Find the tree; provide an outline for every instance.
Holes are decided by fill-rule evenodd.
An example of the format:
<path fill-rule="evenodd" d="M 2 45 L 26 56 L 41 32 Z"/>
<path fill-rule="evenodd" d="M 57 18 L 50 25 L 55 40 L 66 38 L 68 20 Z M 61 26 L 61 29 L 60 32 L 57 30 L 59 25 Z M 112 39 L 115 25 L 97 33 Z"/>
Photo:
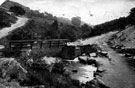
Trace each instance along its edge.
<path fill-rule="evenodd" d="M 67 26 L 63 28 L 60 33 L 60 38 L 63 39 L 70 39 L 68 40 L 73 41 L 77 39 L 75 32 L 75 30 L 71 27 Z"/>
<path fill-rule="evenodd" d="M 34 33 L 36 32 L 33 31 L 33 27 L 35 27 L 35 24 L 33 20 L 29 20 L 27 24 L 24 26 L 15 30 L 8 36 L 7 37 L 8 40 L 30 40 L 35 38 Z M 27 30 L 26 31 L 26 29 L 27 29 Z"/>
<path fill-rule="evenodd" d="M 79 17 L 73 17 L 72 20 L 72 24 L 76 26 L 80 26 L 81 22 L 81 18 Z"/>
<path fill-rule="evenodd" d="M 14 7 L 10 7 L 9 11 L 16 13 L 14 14 L 18 16 L 19 15 L 25 15 L 26 12 L 25 11 L 22 7 L 16 6 L 12 6 Z"/>
<path fill-rule="evenodd" d="M 131 25 L 135 25 L 135 8 L 132 8 L 130 11 L 130 13 L 128 17 L 129 18 L 129 22 Z"/>
<path fill-rule="evenodd" d="M 132 8 L 130 12 L 130 16 L 135 16 L 135 8 Z"/>
<path fill-rule="evenodd" d="M 81 36 L 82 38 L 86 38 L 89 37 L 92 30 L 92 27 L 88 26 L 90 25 L 85 24 L 81 26 L 81 31 L 82 35 Z"/>
<path fill-rule="evenodd" d="M 54 30 L 58 30 L 58 21 L 56 20 L 55 19 L 52 25 L 52 27 Z"/>

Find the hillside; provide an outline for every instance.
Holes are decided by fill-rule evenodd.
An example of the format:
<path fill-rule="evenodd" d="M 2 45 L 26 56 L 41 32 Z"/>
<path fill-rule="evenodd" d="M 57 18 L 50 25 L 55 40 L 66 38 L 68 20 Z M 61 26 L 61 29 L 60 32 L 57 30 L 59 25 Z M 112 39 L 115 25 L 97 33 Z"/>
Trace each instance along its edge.
<path fill-rule="evenodd" d="M 15 23 L 17 19 L 16 17 L 8 13 L 7 12 L 7 11 L 0 7 L 0 29 L 6 27 L 10 27 L 12 23 Z"/>
<path fill-rule="evenodd" d="M 7 39 L 10 40 L 21 40 L 28 39 L 26 40 L 34 39 L 69 39 L 70 41 L 74 41 L 80 38 L 84 38 L 88 36 L 92 29 L 93 28 L 86 24 L 81 25 L 81 23 L 75 23 L 77 21 L 73 21 L 75 22 L 73 23 L 78 25 L 76 26 L 75 24 L 74 26 L 70 20 L 66 18 L 53 16 L 53 15 L 47 12 L 42 13 L 37 10 L 32 10 L 27 7 L 15 2 L 7 0 L 2 4 L 2 8 L 3 7 L 7 9 L 10 9 L 11 7 L 18 6 L 25 10 L 25 12 L 24 17 L 25 15 L 28 19 L 29 17 L 29 22 L 23 27 L 19 28 L 19 30 L 16 30 L 11 33 L 11 35 L 7 36 Z M 79 19 L 74 19 L 77 20 Z M 24 36 L 25 34 L 25 38 Z M 80 25 L 82 26 L 79 26 Z M 37 37 L 38 35 L 38 38 Z"/>
<path fill-rule="evenodd" d="M 19 6 L 25 10 L 26 12 L 24 16 L 28 17 L 29 18 L 29 22 L 24 26 L 20 28 L 19 29 L 19 30 L 14 31 L 6 38 L 9 40 L 21 40 L 28 39 L 26 40 L 32 39 L 68 39 L 72 41 L 74 41 L 81 38 L 86 38 L 99 35 L 112 31 L 120 31 L 124 30 L 127 25 L 130 25 L 132 20 L 130 19 L 134 19 L 134 7 L 129 14 L 130 15 L 126 17 L 122 17 L 118 19 L 117 19 L 107 22 L 97 25 L 96 24 L 93 28 L 86 24 L 84 24 L 80 26 L 76 26 L 72 24 L 73 23 L 69 21 L 71 20 L 65 19 L 67 18 L 53 16 L 52 14 L 46 12 L 42 13 L 36 10 L 32 10 L 29 8 L 18 3 L 12 1 L 6 0 L 2 5 L 4 8 L 9 9 L 14 6 Z M 130 27 L 126 29 L 130 29 Z M 25 34 L 25 38 L 24 36 Z M 25 30 L 26 29 L 28 30 Z M 38 35 L 38 38 L 37 37 Z M 132 42 L 132 39 L 131 40 Z"/>
<path fill-rule="evenodd" d="M 121 31 L 116 34 L 110 39 L 112 41 L 110 41 L 113 45 L 114 47 L 118 46 L 126 48 L 135 48 L 135 26 L 127 26 L 125 30 Z"/>
<path fill-rule="evenodd" d="M 19 6 L 23 8 L 26 12 L 30 10 L 30 8 L 24 6 L 16 2 L 8 0 L 6 0 L 1 6 L 5 8 L 10 9 L 10 7 L 17 6 Z"/>
<path fill-rule="evenodd" d="M 2 38 L 8 35 L 9 33 L 18 28 L 25 25 L 26 22 L 27 24 L 28 19 L 24 17 L 17 17 L 17 19 L 16 23 L 12 24 L 11 27 L 6 27 L 1 29 L 3 30 L 0 30 L 0 38 Z"/>
<path fill-rule="evenodd" d="M 16 17 L 17 19 L 16 23 L 11 25 L 11 27 L 3 28 L 0 32 L 0 38 L 3 37 L 0 41 L 1 44 L 10 47 L 5 47 L 1 52 L 0 62 L 0 86 L 3 85 L 5 87 L 14 85 L 10 88 L 21 88 L 22 85 L 26 88 L 111 88 L 105 85 L 107 83 L 100 82 L 96 76 L 102 76 L 106 77 L 109 75 L 111 79 L 115 78 L 119 78 L 117 74 L 122 73 L 125 75 L 123 76 L 118 75 L 121 77 L 118 81 L 123 80 L 122 84 L 125 83 L 126 77 L 124 77 L 128 71 L 120 71 L 122 63 L 117 63 L 113 62 L 113 59 L 119 59 L 118 55 L 108 51 L 111 50 L 106 43 L 109 37 L 117 31 L 120 31 L 110 39 L 112 44 L 116 46 L 133 47 L 135 44 L 135 35 L 134 26 L 127 26 L 125 30 L 125 26 L 131 24 L 128 21 L 128 17 L 124 17 L 117 19 L 98 25 L 94 26 L 93 28 L 87 24 L 81 25 L 81 21 L 79 17 L 74 17 L 74 21 L 69 20 L 61 17 L 57 17 L 52 14 L 46 12 L 42 13 L 37 10 L 32 10 L 27 7 L 20 4 L 12 1 L 6 0 L 1 6 L 8 10 L 2 10 L 2 15 L 0 16 L 6 17 L 2 20 L 9 19 L 8 17 Z M 54 40 L 56 47 L 52 47 L 51 41 L 42 43 L 37 40 L 51 40 L 55 39 L 67 39 L 71 41 L 75 41 L 79 39 L 85 39 L 87 40 L 81 42 L 82 45 L 77 47 L 71 46 L 66 46 L 65 47 L 66 43 L 60 47 L 60 42 L 56 43 Z M 18 8 L 25 10 L 23 15 L 19 15 L 15 14 L 18 10 Z M 17 44 L 13 43 L 13 39 L 14 40 L 26 41 L 26 43 L 21 42 Z M 109 81 L 112 85 L 120 83 L 115 80 L 111 83 L 111 80 L 109 79 L 108 83 Z M 17 5 L 17 9 L 13 11 L 9 10 Z M 8 20 L 5 24 L 11 24 L 12 20 Z M 66 58 L 66 56 L 70 56 L 70 55 L 74 54 L 73 57 Z M 115 76 L 111 75 L 113 70 L 115 72 Z M 108 74 L 104 76 L 104 72 Z M 102 69 L 103 68 L 99 66 L 106 66 Z M 124 66 L 121 68 L 127 69 Z M 104 64 L 100 63 L 101 60 Z M 115 57 L 109 57 L 113 55 Z M 67 61 L 64 59 L 70 59 Z M 86 38 L 90 38 L 91 40 L 87 39 Z M 92 38 L 92 36 L 97 36 Z M 101 48 L 97 46 L 102 46 Z M 116 86 L 112 88 L 117 88 Z M 77 52 L 74 50 L 77 49 Z M 102 35 L 98 36 L 96 35 Z M 120 58 L 123 59 L 123 57 Z"/>
<path fill-rule="evenodd" d="M 64 39 L 66 38 L 72 41 L 82 38 L 86 38 L 95 36 L 99 35 L 112 31 L 123 30 L 126 25 L 131 24 L 128 22 L 129 17 L 122 17 L 118 19 L 114 19 L 114 20 L 97 25 L 96 25 L 93 27 L 92 27 L 85 23 L 79 26 L 77 26 L 73 25 L 71 21 L 68 19 L 61 17 L 52 16 L 54 15 L 47 12 L 42 13 L 37 10 L 32 10 L 27 7 L 15 2 L 6 0 L 7 1 L 2 4 L 2 6 L 8 9 L 13 6 L 19 6 L 23 8 L 26 11 L 25 16 L 29 18 L 30 20 L 26 26 L 22 28 L 21 29 L 21 30 L 26 29 L 24 28 L 31 29 L 27 32 L 31 31 L 32 33 L 30 38 L 28 39 L 34 39 L 34 34 L 38 34 L 36 35 L 40 36 L 40 39 L 56 39 L 60 38 Z M 82 21 L 81 23 L 83 23 Z M 11 37 L 10 35 L 9 37 Z M 23 39 L 25 39 L 24 37 Z"/>
<path fill-rule="evenodd" d="M 44 20 L 49 23 L 51 23 L 55 20 L 58 19 L 56 20 L 60 23 L 67 24 L 71 25 L 71 21 L 67 18 L 61 17 L 55 17 L 51 14 L 47 12 L 44 12 L 42 13 L 37 10 L 32 10 L 28 7 L 25 6 L 13 1 L 7 0 L 1 5 L 1 6 L 9 10 L 11 7 L 18 6 L 24 9 L 26 13 L 25 12 L 25 16 L 29 17 L 29 18 L 37 20 L 37 18 L 40 20 Z"/>
<path fill-rule="evenodd" d="M 40 19 L 44 20 L 49 23 L 53 23 L 52 22 L 54 19 L 53 15 L 46 12 L 42 13 L 41 13 L 37 10 L 31 10 L 30 8 L 20 4 L 21 3 L 13 2 L 15 1 L 6 0 L 1 6 L 9 10 L 10 10 L 11 7 L 17 6 L 23 8 L 25 11 L 25 16 L 31 19 L 33 19 L 37 20 L 37 17 L 40 21 Z"/>

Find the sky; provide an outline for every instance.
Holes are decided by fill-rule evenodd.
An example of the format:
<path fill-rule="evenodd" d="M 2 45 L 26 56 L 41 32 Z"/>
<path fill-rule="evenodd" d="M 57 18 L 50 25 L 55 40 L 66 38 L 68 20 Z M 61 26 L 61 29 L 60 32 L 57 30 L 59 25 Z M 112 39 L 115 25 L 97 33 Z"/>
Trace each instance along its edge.
<path fill-rule="evenodd" d="M 133 0 L 12 0 L 20 3 L 31 8 L 32 9 L 36 10 L 40 10 L 42 12 L 46 11 L 47 12 L 51 13 L 56 16 L 61 17 L 65 17 L 71 19 L 73 17 L 77 16 L 81 17 L 81 20 L 89 24 L 95 25 L 98 24 L 115 19 L 119 18 L 120 17 L 126 16 L 128 15 L 131 8 L 135 7 L 135 1 Z M 0 0 L 0 1 L 4 1 L 5 0 Z"/>

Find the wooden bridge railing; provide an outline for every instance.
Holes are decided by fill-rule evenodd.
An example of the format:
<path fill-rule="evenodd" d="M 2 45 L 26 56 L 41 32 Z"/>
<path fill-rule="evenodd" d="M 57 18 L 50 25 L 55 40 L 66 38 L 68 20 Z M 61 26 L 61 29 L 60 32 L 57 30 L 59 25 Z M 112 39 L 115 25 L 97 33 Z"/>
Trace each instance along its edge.
<path fill-rule="evenodd" d="M 39 46 L 39 48 L 43 48 L 43 46 L 45 46 L 49 48 L 54 47 L 59 47 L 63 46 L 67 44 L 68 41 L 69 43 L 69 40 L 67 39 L 51 39 L 49 40 L 17 40 L 9 41 L 9 47 L 10 49 L 17 48 L 17 49 L 28 48 L 33 49 L 31 48 Z"/>

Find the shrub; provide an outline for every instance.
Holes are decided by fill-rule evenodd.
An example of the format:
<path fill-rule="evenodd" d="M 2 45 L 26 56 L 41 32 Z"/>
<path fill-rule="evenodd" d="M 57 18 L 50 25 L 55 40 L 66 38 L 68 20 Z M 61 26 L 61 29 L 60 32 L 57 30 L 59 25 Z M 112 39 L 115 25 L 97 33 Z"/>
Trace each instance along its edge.
<path fill-rule="evenodd" d="M 18 16 L 19 15 L 25 15 L 25 11 L 22 7 L 16 6 L 12 6 L 14 7 L 10 7 L 9 11 L 16 13 L 14 14 Z"/>
<path fill-rule="evenodd" d="M 10 27 L 11 25 L 11 23 L 16 23 L 14 22 L 18 19 L 10 15 L 3 11 L 0 11 L 0 28 L 6 27 Z"/>

